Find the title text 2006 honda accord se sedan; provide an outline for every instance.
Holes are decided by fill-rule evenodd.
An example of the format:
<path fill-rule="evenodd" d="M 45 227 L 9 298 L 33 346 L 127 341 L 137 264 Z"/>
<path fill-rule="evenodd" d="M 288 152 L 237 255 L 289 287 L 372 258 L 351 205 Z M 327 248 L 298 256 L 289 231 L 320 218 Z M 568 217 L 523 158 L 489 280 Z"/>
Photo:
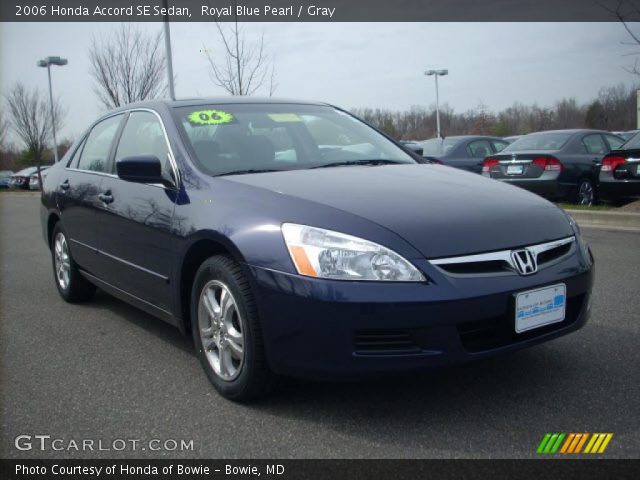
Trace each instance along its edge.
<path fill-rule="evenodd" d="M 211 383 L 226 397 L 239 400 L 266 394 L 281 376 L 332 378 L 410 371 L 486 357 L 542 342 L 578 329 L 588 320 L 593 278 L 593 258 L 574 221 L 560 209 L 527 191 L 470 173 L 435 164 L 419 164 L 409 151 L 344 111 L 330 105 L 308 102 L 228 98 L 220 99 L 136 103 L 114 110 L 93 124 L 60 163 L 51 168 L 44 183 L 41 214 L 44 237 L 51 250 L 56 287 L 67 302 L 86 301 L 98 287 L 192 334 L 197 352 Z"/>

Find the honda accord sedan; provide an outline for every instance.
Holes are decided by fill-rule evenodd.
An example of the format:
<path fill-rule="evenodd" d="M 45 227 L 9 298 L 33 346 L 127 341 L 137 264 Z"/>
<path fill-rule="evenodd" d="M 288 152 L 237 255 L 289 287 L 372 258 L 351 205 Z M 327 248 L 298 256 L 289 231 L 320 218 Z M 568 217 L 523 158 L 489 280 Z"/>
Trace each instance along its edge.
<path fill-rule="evenodd" d="M 214 387 L 228 399 L 245 400 L 269 393 L 282 377 L 349 378 L 417 370 L 484 358 L 537 344 L 582 328 L 590 313 L 594 259 L 575 222 L 559 208 L 529 192 L 464 171 L 419 162 L 403 147 L 343 110 L 327 104 L 246 97 L 129 104 L 100 117 L 49 172 L 43 184 L 41 220 L 44 237 L 51 253 L 55 286 L 67 302 L 85 302 L 99 288 L 150 313 L 192 335 L 197 355 Z"/>

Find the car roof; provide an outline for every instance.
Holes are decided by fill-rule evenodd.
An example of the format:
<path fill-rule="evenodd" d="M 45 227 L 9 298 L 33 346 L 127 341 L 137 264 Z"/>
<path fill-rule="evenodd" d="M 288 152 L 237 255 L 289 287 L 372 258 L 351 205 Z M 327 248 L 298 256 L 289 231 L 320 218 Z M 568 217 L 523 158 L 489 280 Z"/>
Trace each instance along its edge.
<path fill-rule="evenodd" d="M 288 104 L 328 106 L 329 104 L 323 102 L 309 101 L 272 97 L 244 96 L 221 96 L 217 97 L 193 98 L 188 99 L 170 100 L 167 99 L 136 102 L 124 105 L 112 110 L 112 112 L 127 110 L 134 108 L 145 108 L 156 109 L 164 107 L 181 107 L 201 105 L 246 104 Z"/>
<path fill-rule="evenodd" d="M 563 134 L 563 133 L 567 134 L 590 133 L 612 133 L 604 130 L 590 129 L 558 129 L 556 130 L 548 130 L 529 133 L 528 135 L 551 134 Z"/>

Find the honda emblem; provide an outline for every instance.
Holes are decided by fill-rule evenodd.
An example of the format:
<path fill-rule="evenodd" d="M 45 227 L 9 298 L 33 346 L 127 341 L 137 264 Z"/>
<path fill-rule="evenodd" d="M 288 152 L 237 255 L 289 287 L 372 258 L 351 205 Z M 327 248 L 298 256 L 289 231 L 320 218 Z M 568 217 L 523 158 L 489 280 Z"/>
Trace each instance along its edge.
<path fill-rule="evenodd" d="M 511 252 L 512 263 L 515 268 L 519 274 L 524 275 L 529 275 L 537 272 L 537 260 L 535 255 L 530 251 L 526 249 L 520 250 L 515 250 Z"/>

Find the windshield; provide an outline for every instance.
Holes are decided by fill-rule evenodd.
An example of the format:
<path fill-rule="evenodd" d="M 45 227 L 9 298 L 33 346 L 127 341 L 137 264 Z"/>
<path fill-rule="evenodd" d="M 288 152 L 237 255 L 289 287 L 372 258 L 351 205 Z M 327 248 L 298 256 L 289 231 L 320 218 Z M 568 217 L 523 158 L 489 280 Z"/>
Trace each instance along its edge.
<path fill-rule="evenodd" d="M 620 149 L 625 150 L 636 149 L 640 149 L 640 133 L 638 133 L 632 137 L 623 144 L 620 148 Z"/>
<path fill-rule="evenodd" d="M 444 140 L 435 138 L 424 141 L 418 143 L 423 149 L 423 156 L 434 155 L 444 155 L 448 153 L 453 147 L 459 143 L 460 139 L 454 138 L 445 138 Z"/>
<path fill-rule="evenodd" d="M 502 152 L 509 152 L 531 150 L 557 150 L 561 149 L 572 135 L 572 133 L 543 133 L 537 134 L 526 135 L 516 140 L 505 148 Z"/>
<path fill-rule="evenodd" d="M 412 157 L 370 127 L 348 114 L 327 106 L 288 104 L 234 104 L 230 105 L 204 105 L 174 108 L 177 124 L 182 126 L 198 163 L 205 172 L 211 175 L 304 169 L 334 165 L 408 163 L 415 163 Z"/>

